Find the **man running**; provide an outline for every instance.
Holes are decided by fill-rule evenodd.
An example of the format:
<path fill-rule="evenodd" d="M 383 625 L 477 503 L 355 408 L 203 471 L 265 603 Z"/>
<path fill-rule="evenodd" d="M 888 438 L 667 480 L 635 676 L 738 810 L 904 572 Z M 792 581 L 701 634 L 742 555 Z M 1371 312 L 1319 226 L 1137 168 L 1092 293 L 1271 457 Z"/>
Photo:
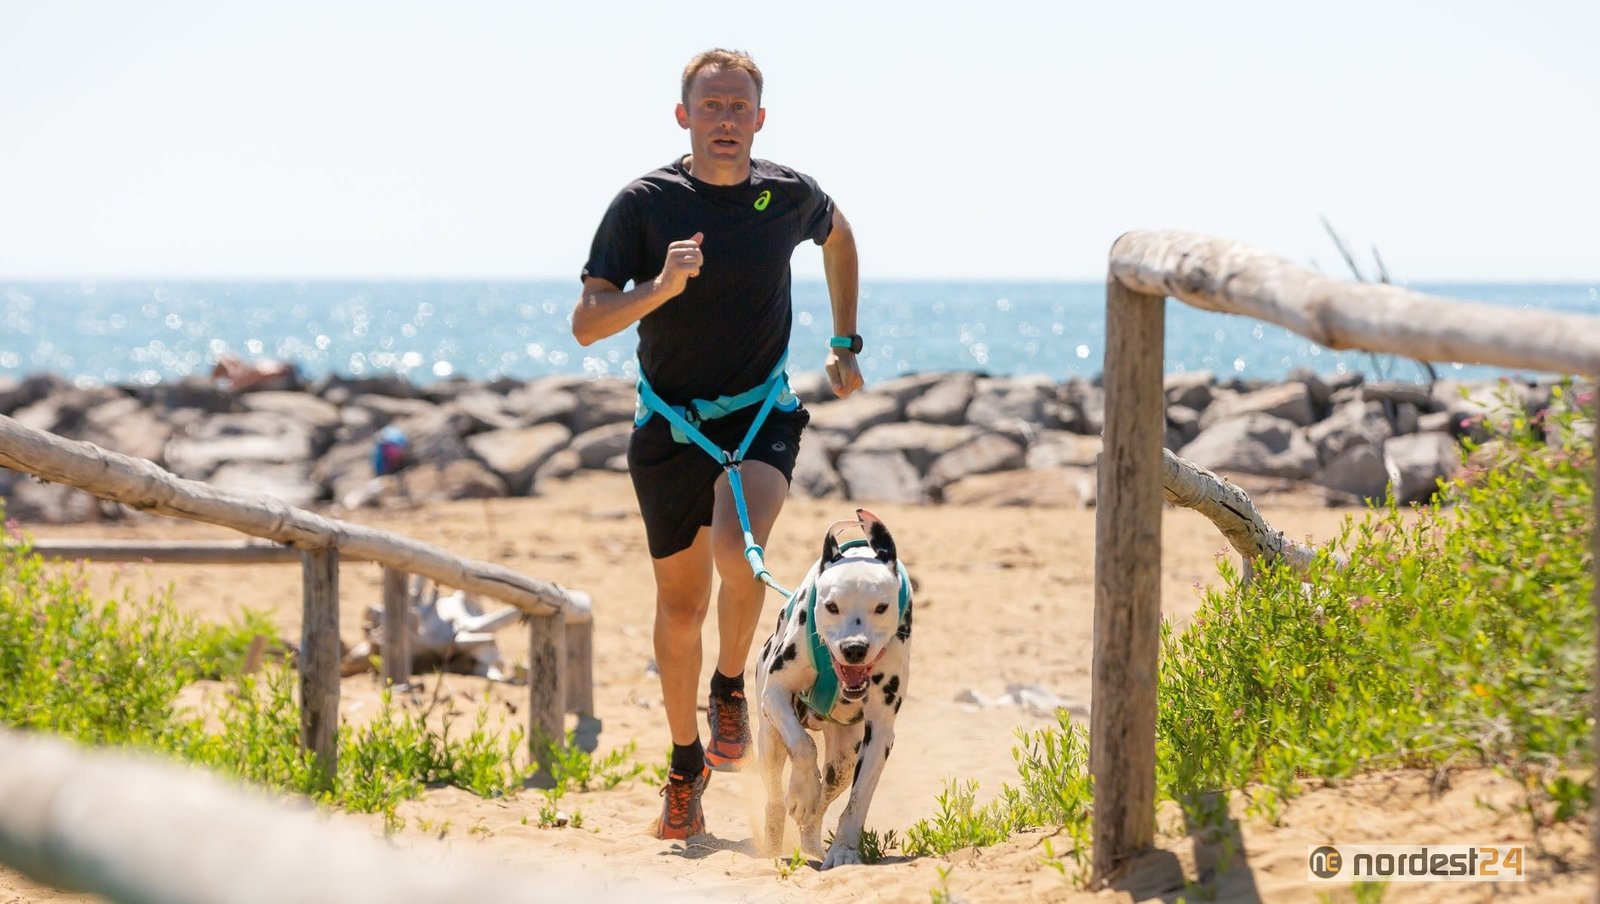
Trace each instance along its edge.
<path fill-rule="evenodd" d="M 736 450 L 766 397 L 762 389 L 781 373 L 792 324 L 790 257 L 806 238 L 822 246 L 835 335 L 825 350 L 825 368 L 835 394 L 844 397 L 861 387 L 856 330 L 859 269 L 850 224 L 812 178 L 751 155 L 752 141 L 764 122 L 761 71 L 747 54 L 718 49 L 696 55 L 684 69 L 676 122 L 689 133 L 690 152 L 630 183 L 611 203 L 594 238 L 572 324 L 575 338 L 584 346 L 638 324 L 641 380 L 670 406 L 697 413 L 698 429 L 721 449 Z M 736 771 L 748 760 L 751 740 L 743 674 L 766 591 L 751 573 L 728 479 L 719 463 L 658 416 L 643 412 L 629 441 L 628 465 L 644 521 L 657 590 L 654 644 L 673 747 L 658 837 L 680 839 L 706 831 L 700 800 L 712 770 Z M 763 547 L 784 502 L 808 413 L 786 392 L 750 444 L 740 471 L 754 538 Z M 721 582 L 717 597 L 719 645 L 708 700 L 709 746 L 702 748 L 696 717 L 697 684 L 702 662 L 701 629 L 709 606 L 713 567 Z"/>

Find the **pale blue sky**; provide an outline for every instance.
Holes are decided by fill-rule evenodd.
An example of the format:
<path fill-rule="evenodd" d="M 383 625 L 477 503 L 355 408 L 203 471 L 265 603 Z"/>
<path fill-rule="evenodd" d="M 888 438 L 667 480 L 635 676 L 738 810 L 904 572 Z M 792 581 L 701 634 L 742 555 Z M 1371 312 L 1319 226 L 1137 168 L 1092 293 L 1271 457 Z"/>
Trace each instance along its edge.
<path fill-rule="evenodd" d="M 814 174 L 856 224 L 866 278 L 1100 278 L 1108 245 L 1127 228 L 1182 228 L 1213 232 L 1344 273 L 1317 220 L 1323 213 L 1362 247 L 1376 242 L 1396 273 L 1415 280 L 1600 278 L 1600 2 L 942 2 L 697 3 L 61 2 L 0 1 L 0 277 L 551 277 L 575 280 L 602 209 L 622 184 L 687 148 L 671 114 L 683 62 L 713 44 L 749 49 L 766 71 L 768 120 L 755 152 Z M 795 259 L 799 276 L 820 274 L 819 254 L 804 247 Z"/>

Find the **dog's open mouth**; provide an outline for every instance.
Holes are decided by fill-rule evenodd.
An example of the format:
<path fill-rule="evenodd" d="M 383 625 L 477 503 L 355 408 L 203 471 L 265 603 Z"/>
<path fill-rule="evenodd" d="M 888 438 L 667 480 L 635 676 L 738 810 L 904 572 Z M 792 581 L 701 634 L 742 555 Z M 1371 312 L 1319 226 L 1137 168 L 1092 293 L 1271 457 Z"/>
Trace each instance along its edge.
<path fill-rule="evenodd" d="M 840 663 L 835 660 L 835 666 L 839 676 L 841 693 L 844 698 L 850 700 L 856 700 L 865 697 L 873 668 L 873 663 L 867 663 L 856 665 L 851 665 Z"/>

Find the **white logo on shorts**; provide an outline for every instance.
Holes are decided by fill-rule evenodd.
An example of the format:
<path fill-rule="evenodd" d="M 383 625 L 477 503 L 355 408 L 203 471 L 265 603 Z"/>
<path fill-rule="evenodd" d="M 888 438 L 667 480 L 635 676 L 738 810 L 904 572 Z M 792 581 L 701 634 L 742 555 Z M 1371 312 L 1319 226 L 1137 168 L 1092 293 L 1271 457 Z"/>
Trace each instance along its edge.
<path fill-rule="evenodd" d="M 773 452 L 782 452 L 787 448 L 784 442 L 775 442 L 770 447 Z"/>

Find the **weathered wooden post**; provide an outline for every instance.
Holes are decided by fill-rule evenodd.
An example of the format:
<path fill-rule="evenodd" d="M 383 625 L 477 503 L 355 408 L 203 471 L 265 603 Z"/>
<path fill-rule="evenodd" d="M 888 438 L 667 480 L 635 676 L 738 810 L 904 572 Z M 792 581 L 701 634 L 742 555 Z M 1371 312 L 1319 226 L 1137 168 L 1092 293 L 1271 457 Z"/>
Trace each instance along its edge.
<path fill-rule="evenodd" d="M 1164 396 L 1163 392 L 1164 296 L 1135 293 L 1112 277 L 1107 280 L 1107 340 L 1104 369 L 1105 417 L 1102 454 L 1098 468 L 1090 767 L 1094 785 L 1092 883 L 1102 885 L 1118 866 L 1153 843 L 1154 825 L 1156 691 L 1160 611 L 1160 561 Z"/>
<path fill-rule="evenodd" d="M 563 746 L 565 737 L 567 628 L 564 613 L 558 610 L 550 613 L 530 616 L 529 709 L 529 738 L 530 750 L 543 771 L 548 771 L 551 749 Z"/>
<path fill-rule="evenodd" d="M 565 629 L 566 672 L 565 709 L 580 716 L 592 717 L 594 713 L 593 672 L 593 620 L 568 624 Z"/>
<path fill-rule="evenodd" d="M 324 787 L 331 787 L 336 774 L 340 687 L 339 615 L 338 606 L 338 551 L 333 546 L 302 551 L 303 587 L 303 622 L 299 664 L 300 674 L 302 743 L 313 755 Z"/>
<path fill-rule="evenodd" d="M 402 571 L 388 567 L 383 567 L 383 590 L 384 628 L 382 661 L 386 683 L 391 686 L 409 684 L 412 667 L 412 617 L 407 575 Z"/>

